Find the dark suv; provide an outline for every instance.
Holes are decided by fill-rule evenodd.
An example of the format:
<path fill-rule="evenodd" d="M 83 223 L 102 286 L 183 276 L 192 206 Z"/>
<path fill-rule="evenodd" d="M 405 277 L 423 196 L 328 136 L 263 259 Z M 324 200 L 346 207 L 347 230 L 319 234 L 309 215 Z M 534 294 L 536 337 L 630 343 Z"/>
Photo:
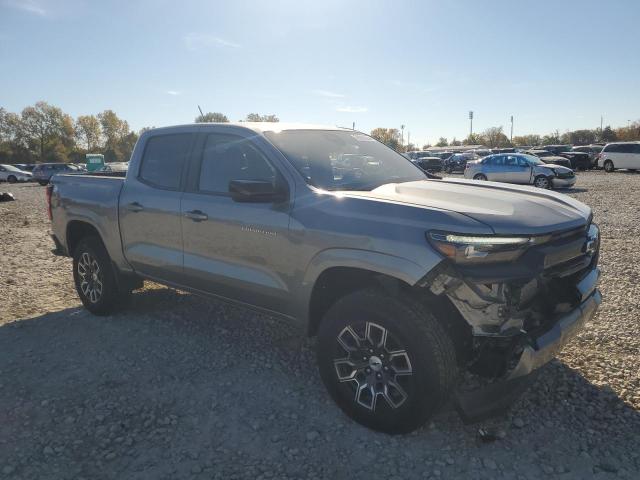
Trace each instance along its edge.
<path fill-rule="evenodd" d="M 81 170 L 76 166 L 71 164 L 57 163 L 45 163 L 36 165 L 32 171 L 33 179 L 43 186 L 47 185 L 53 175 L 63 173 L 77 173 Z"/>

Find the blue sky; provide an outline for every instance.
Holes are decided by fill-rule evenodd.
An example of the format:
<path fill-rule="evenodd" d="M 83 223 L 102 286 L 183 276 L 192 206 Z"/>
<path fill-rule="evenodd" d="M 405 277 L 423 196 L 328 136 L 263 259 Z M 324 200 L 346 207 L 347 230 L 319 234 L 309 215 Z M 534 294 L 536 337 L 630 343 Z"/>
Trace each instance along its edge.
<path fill-rule="evenodd" d="M 234 121 L 251 112 L 274 113 L 282 120 L 355 126 L 366 133 L 376 127 L 405 127 L 412 140 L 433 142 L 440 136 L 464 138 L 469 132 L 468 111 L 475 111 L 474 132 L 502 124 L 508 133 L 510 114 L 515 116 L 514 135 L 599 127 L 600 115 L 614 127 L 640 118 L 640 1 L 403 1 L 292 0 L 274 1 L 166 1 L 0 0 L 0 105 L 14 112 L 38 100 L 47 100 L 75 116 L 113 109 L 135 128 L 192 122 L 199 103 L 205 111 L 221 111 Z"/>

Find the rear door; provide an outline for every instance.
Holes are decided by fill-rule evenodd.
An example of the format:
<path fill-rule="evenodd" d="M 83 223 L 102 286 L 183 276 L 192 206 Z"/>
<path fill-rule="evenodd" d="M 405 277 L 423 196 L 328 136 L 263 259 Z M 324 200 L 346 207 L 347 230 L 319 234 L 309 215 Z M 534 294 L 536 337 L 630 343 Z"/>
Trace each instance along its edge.
<path fill-rule="evenodd" d="M 233 180 L 265 180 L 285 184 L 290 193 L 293 188 L 277 165 L 277 160 L 265 147 L 266 141 L 257 138 L 253 139 L 230 133 L 228 129 L 212 130 L 202 134 L 197 151 L 193 158 L 189 184 L 182 200 L 182 226 L 184 241 L 184 284 L 192 288 L 277 312 L 286 313 L 288 301 L 287 274 L 290 268 L 290 253 L 292 249 L 288 233 L 290 210 L 290 198 L 276 203 L 236 202 L 229 192 L 229 182 Z"/>
<path fill-rule="evenodd" d="M 146 276 L 169 282 L 176 283 L 181 279 L 183 267 L 183 250 L 181 216 L 181 202 L 183 185 L 190 152 L 196 135 L 191 132 L 179 131 L 175 133 L 157 134 L 147 137 L 136 170 L 129 172 L 120 196 L 119 209 L 119 218 L 123 249 L 125 257 L 136 271 Z"/>

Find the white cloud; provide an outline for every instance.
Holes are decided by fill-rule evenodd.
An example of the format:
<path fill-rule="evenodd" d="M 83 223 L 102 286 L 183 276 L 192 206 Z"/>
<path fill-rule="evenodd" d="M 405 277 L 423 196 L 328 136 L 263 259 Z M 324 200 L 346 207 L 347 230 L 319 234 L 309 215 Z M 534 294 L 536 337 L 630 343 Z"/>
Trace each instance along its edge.
<path fill-rule="evenodd" d="M 43 7 L 36 2 L 32 0 L 4 0 L 3 4 L 8 7 L 22 10 L 29 13 L 41 16 L 46 16 L 47 12 Z"/>
<path fill-rule="evenodd" d="M 357 106 L 342 106 L 335 109 L 339 112 L 352 113 L 363 113 L 368 111 L 369 110 L 365 107 Z"/>
<path fill-rule="evenodd" d="M 166 94 L 170 95 L 175 96 L 181 95 L 183 93 L 180 91 L 172 90 L 168 90 L 167 89 Z"/>
<path fill-rule="evenodd" d="M 195 50 L 203 48 L 219 47 L 236 48 L 241 48 L 240 44 L 209 34 L 194 33 L 185 34 L 184 40 L 186 47 L 190 50 Z"/>
<path fill-rule="evenodd" d="M 324 90 L 313 90 L 312 92 L 313 94 L 329 98 L 344 98 L 345 96 L 346 95 L 330 91 Z"/>

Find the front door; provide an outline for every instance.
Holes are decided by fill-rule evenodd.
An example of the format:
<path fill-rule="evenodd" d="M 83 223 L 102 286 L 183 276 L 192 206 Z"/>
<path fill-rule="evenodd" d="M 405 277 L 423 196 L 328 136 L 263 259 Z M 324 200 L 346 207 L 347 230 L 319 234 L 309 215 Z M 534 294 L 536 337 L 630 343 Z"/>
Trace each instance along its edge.
<path fill-rule="evenodd" d="M 184 284 L 195 289 L 285 314 L 288 301 L 287 265 L 291 251 L 288 236 L 290 203 L 288 199 L 275 203 L 236 202 L 229 193 L 229 182 L 233 180 L 267 180 L 271 182 L 287 182 L 254 140 L 232 134 L 220 132 L 203 134 L 193 161 L 189 187 L 182 198 L 182 226 L 184 242 Z"/>
<path fill-rule="evenodd" d="M 182 274 L 183 252 L 181 215 L 182 181 L 183 174 L 186 170 L 187 161 L 195 134 L 190 133 L 152 135 L 146 141 L 137 172 L 129 172 L 120 196 L 119 211 L 119 219 L 124 255 L 135 271 L 150 277 L 171 282 L 179 282 Z"/>

